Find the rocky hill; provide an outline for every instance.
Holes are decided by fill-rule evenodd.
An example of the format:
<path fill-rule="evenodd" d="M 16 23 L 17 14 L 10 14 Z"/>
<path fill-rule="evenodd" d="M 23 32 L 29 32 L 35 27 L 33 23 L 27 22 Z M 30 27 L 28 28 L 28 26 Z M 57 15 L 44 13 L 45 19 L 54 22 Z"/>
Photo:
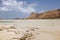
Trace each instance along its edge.
<path fill-rule="evenodd" d="M 37 13 L 33 12 L 31 14 L 28 18 L 29 19 L 53 19 L 60 18 L 60 9 L 56 9 L 58 10 L 52 10 L 45 12 L 41 13 Z"/>

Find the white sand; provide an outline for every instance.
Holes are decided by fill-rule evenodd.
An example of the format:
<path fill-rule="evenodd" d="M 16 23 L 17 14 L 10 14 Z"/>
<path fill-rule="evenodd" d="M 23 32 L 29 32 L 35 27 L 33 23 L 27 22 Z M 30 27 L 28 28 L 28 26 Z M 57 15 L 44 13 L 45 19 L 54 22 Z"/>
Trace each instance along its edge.
<path fill-rule="evenodd" d="M 35 21 L 31 20 L 32 21 L 27 20 L 28 21 L 21 21 L 20 26 L 25 26 L 25 27 L 19 28 L 19 27 L 15 29 L 10 27 L 8 24 L 7 27 L 4 23 L 5 26 L 2 27 L 0 24 L 0 29 L 4 29 L 1 31 L 0 32 L 0 40 L 21 40 L 21 39 L 24 40 L 25 37 L 25 40 L 60 40 L 60 20 L 42 20 L 44 21 L 40 20 L 41 21 L 37 20 L 33 20 Z M 26 27 L 27 25 L 29 27 Z M 23 25 L 21 25 L 21 24 L 22 24 Z M 26 31 L 27 31 L 27 32 L 26 33 Z M 28 33 L 28 31 L 29 31 L 29 32 Z M 23 38 L 24 39 L 22 39 L 22 38 Z"/>

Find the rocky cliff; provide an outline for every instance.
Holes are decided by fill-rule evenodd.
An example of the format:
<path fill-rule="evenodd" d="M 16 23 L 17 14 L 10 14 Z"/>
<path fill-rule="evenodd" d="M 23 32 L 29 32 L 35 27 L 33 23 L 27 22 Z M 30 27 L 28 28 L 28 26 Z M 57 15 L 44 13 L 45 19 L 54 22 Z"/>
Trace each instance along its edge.
<path fill-rule="evenodd" d="M 31 14 L 28 18 L 29 19 L 53 19 L 60 18 L 60 9 L 56 9 L 58 10 L 52 10 L 45 12 L 41 13 L 37 13 L 33 12 Z"/>

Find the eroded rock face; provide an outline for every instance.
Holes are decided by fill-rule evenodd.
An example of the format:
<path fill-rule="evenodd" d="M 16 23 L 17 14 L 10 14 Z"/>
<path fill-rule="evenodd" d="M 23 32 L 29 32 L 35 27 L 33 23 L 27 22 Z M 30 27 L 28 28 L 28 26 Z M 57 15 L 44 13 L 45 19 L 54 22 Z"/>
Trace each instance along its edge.
<path fill-rule="evenodd" d="M 37 14 L 33 12 L 32 12 L 30 16 L 29 17 L 30 19 L 34 18 L 34 20 L 37 16 Z"/>
<path fill-rule="evenodd" d="M 46 12 L 40 13 L 36 14 L 38 13 L 31 12 L 33 13 L 27 18 L 30 19 L 53 19 L 60 18 L 60 9 L 56 9 L 58 10 L 51 10 Z"/>

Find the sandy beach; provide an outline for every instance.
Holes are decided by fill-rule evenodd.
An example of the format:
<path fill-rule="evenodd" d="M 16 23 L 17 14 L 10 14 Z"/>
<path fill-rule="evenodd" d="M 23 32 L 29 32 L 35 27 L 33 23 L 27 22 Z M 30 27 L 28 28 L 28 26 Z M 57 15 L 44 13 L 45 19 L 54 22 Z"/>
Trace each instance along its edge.
<path fill-rule="evenodd" d="M 48 20 L 44 20 L 40 19 L 42 20 L 0 20 L 0 40 L 60 40 L 60 19 L 55 19 L 51 20 L 53 19 Z M 8 21 L 8 22 L 7 23 L 7 21 Z"/>

